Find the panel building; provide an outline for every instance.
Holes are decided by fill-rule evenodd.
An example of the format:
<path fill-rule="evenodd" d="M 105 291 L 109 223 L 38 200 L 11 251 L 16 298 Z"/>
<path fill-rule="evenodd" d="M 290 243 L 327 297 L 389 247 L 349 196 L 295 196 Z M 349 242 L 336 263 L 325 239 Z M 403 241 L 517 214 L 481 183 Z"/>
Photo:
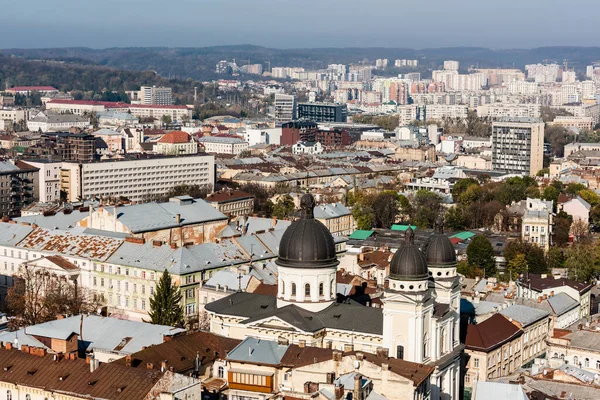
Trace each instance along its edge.
<path fill-rule="evenodd" d="M 38 199 L 38 188 L 36 182 L 38 175 L 39 169 L 21 161 L 14 162 L 9 160 L 0 160 L 0 216 L 6 216 L 11 217 L 20 216 L 20 210 Z"/>
<path fill-rule="evenodd" d="M 347 122 L 347 108 L 346 104 L 316 103 L 300 103 L 298 106 L 298 118 L 310 120 L 317 122 Z"/>
<path fill-rule="evenodd" d="M 127 93 L 130 97 L 130 99 L 133 104 L 151 105 L 173 105 L 172 94 L 172 88 L 168 87 L 142 86 L 139 91 L 131 91 Z"/>
<path fill-rule="evenodd" d="M 275 96 L 275 101 L 274 105 L 275 109 L 275 119 L 278 124 L 289 122 L 296 119 L 296 97 L 293 95 L 279 94 L 278 92 Z"/>
<path fill-rule="evenodd" d="M 534 175 L 543 168 L 543 152 L 544 130 L 544 123 L 538 119 L 526 118 L 517 118 L 493 123 L 492 144 L 492 166 L 494 170 L 513 174 Z"/>

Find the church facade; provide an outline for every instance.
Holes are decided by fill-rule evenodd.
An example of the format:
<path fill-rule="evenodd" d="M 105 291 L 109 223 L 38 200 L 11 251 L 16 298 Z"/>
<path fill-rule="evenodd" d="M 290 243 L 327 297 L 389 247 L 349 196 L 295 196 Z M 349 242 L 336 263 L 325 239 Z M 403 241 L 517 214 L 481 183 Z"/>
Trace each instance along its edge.
<path fill-rule="evenodd" d="M 308 346 L 330 348 L 344 351 L 385 352 L 391 357 L 436 367 L 431 378 L 431 399 L 459 399 L 461 346 L 459 338 L 460 310 L 460 289 L 454 248 L 440 226 L 421 250 L 414 243 L 414 231 L 407 229 L 405 243 L 394 255 L 390 264 L 390 272 L 384 294 L 382 308 L 367 307 L 352 301 L 336 303 L 336 272 L 338 263 L 333 237 L 322 223 L 313 218 L 314 199 L 308 194 L 301 199 L 303 218 L 291 224 L 284 234 L 279 247 L 278 268 L 278 294 L 274 296 L 240 292 L 206 305 L 206 309 L 210 316 L 210 329 L 213 333 L 241 340 L 249 336 Z"/>

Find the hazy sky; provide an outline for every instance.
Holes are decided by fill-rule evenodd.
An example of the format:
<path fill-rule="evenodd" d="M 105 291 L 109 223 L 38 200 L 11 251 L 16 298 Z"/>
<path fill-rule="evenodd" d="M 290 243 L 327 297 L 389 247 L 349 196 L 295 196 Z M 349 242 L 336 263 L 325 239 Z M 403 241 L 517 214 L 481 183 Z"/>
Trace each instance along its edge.
<path fill-rule="evenodd" d="M 141 46 L 197 47 L 228 44 L 254 44 L 278 48 L 372 46 L 417 48 L 459 46 L 482 46 L 496 48 L 525 48 L 541 46 L 568 45 L 592 46 L 600 45 L 597 17 L 600 13 L 600 0 L 506 0 L 502 1 L 480 0 L 182 0 L 5 0 L 0 27 L 0 48 L 19 48 L 84 46 L 93 48 Z"/>

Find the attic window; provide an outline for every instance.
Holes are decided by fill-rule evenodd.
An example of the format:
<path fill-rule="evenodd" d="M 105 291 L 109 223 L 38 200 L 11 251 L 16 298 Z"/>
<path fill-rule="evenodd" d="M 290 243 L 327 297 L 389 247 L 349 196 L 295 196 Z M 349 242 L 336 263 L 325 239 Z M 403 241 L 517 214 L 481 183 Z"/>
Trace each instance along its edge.
<path fill-rule="evenodd" d="M 261 309 L 265 309 L 268 308 L 268 305 L 261 305 Z"/>
<path fill-rule="evenodd" d="M 341 318 L 341 314 L 335 314 L 333 317 L 338 319 Z"/>
<path fill-rule="evenodd" d="M 2 369 L 5 371 L 9 371 L 12 367 L 12 365 L 7 365 L 9 366 L 6 366 Z"/>
<path fill-rule="evenodd" d="M 93 381 L 89 381 L 88 384 L 89 386 L 93 386 L 99 381 L 95 380 L 91 380 Z"/>
<path fill-rule="evenodd" d="M 65 374 L 60 376 L 59 375 L 59 380 L 62 381 L 66 380 L 68 378 L 69 374 Z"/>
<path fill-rule="evenodd" d="M 124 391 L 126 387 L 127 386 L 121 386 L 117 388 L 117 392 L 120 393 Z"/>
<path fill-rule="evenodd" d="M 28 370 L 27 373 L 28 375 L 32 376 L 39 370 L 35 369 L 31 369 L 33 370 Z"/>

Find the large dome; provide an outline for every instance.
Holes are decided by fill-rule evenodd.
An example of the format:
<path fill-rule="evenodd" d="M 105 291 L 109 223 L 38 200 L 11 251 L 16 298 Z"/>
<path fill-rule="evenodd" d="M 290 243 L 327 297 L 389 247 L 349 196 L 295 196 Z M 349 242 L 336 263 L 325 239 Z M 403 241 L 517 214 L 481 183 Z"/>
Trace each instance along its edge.
<path fill-rule="evenodd" d="M 457 263 L 456 253 L 453 245 L 448 237 L 443 233 L 443 226 L 440 222 L 437 226 L 436 231 L 429 239 L 424 250 L 427 262 L 430 267 L 452 268 L 456 267 Z"/>
<path fill-rule="evenodd" d="M 423 253 L 414 243 L 414 231 L 410 227 L 406 230 L 405 237 L 405 244 L 398 249 L 391 261 L 390 266 L 390 271 L 389 275 L 390 279 L 405 281 L 412 281 L 428 279 L 428 273 L 427 262 Z"/>
<path fill-rule="evenodd" d="M 303 215 L 301 219 L 291 224 L 284 233 L 279 246 L 279 255 L 276 264 L 282 267 L 307 268 L 323 268 L 334 267 L 339 264 L 336 254 L 335 243 L 333 237 L 325 225 L 314 219 L 313 210 L 315 206 L 314 198 L 309 194 L 305 194 L 301 200 L 301 204 Z"/>

